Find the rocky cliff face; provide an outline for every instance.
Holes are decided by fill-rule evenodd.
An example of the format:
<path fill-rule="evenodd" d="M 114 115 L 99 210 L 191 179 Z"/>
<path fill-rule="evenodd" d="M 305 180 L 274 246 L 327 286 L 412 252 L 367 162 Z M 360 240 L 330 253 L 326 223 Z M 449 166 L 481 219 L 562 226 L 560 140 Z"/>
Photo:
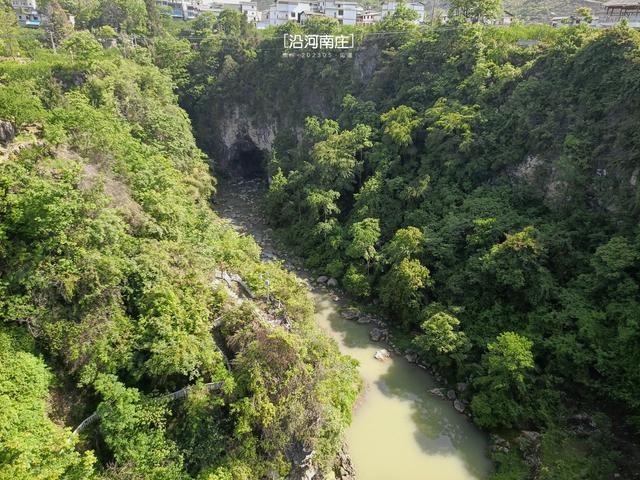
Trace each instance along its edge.
<path fill-rule="evenodd" d="M 302 132 L 304 117 L 313 115 L 323 118 L 334 117 L 343 95 L 326 95 L 321 87 L 325 79 L 318 77 L 310 80 L 288 79 L 292 82 L 302 82 L 297 90 L 298 98 L 292 101 L 289 83 L 283 83 L 281 91 L 273 91 L 259 104 L 251 103 L 251 100 L 232 101 L 220 96 L 207 101 L 208 105 L 199 105 L 199 112 L 192 116 L 201 146 L 214 160 L 214 168 L 226 171 L 231 171 L 244 168 L 240 164 L 243 156 L 266 157 L 272 148 L 278 132 L 284 130 L 290 130 L 299 136 Z M 343 86 L 345 90 L 365 88 L 374 75 L 382 54 L 380 46 L 374 41 L 368 41 L 360 46 L 346 65 L 347 81 Z"/>

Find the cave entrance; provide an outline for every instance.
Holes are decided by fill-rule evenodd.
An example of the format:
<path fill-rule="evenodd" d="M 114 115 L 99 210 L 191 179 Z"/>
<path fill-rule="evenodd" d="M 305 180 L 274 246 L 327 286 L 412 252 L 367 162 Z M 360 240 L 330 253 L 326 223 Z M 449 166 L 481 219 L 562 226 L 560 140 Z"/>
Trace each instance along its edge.
<path fill-rule="evenodd" d="M 231 160 L 230 164 L 233 174 L 244 179 L 267 179 L 267 169 L 265 153 L 261 150 L 249 139 L 243 139 L 236 142 L 232 150 Z"/>

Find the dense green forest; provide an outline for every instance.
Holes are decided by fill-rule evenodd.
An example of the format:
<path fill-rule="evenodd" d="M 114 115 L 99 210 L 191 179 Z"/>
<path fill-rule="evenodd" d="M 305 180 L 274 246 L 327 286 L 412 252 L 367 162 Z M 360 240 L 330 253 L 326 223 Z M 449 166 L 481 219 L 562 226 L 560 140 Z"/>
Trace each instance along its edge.
<path fill-rule="evenodd" d="M 639 146 L 640 34 L 624 26 L 605 31 L 516 25 L 508 29 L 461 24 L 432 28 L 417 28 L 406 11 L 390 17 L 362 36 L 354 61 L 282 57 L 277 36 L 258 43 L 256 48 L 216 49 L 219 72 L 205 92 L 186 89 L 184 99 L 204 147 L 220 154 L 229 121 L 221 119 L 234 107 L 250 118 L 249 126 L 278 131 L 265 163 L 271 183 L 265 202 L 266 215 L 288 245 L 307 260 L 307 267 L 339 279 L 343 288 L 365 305 L 381 306 L 394 321 L 396 338 L 453 382 L 469 382 L 472 417 L 479 426 L 498 432 L 523 429 L 542 430 L 542 464 L 534 467 L 536 479 L 610 478 L 620 461 L 634 473 L 639 410 L 640 314 Z M 496 455 L 499 478 L 524 478 L 526 469 L 514 452 Z M 333 27 L 311 22 L 303 28 L 284 26 L 279 32 L 322 32 Z M 216 56 L 202 49 L 187 68 L 197 69 Z"/>
<path fill-rule="evenodd" d="M 204 155 L 195 145 L 187 115 L 177 105 L 170 78 L 154 66 L 147 47 L 105 50 L 89 32 L 66 33 L 56 52 L 41 47 L 35 33 L 11 36 L 2 22 L 3 55 L 11 54 L 0 62 L 0 318 L 0 478 L 27 479 L 172 479 L 185 478 L 228 479 L 279 478 L 297 470 L 309 455 L 317 469 L 330 470 L 360 385 L 353 361 L 341 355 L 312 322 L 312 305 L 299 281 L 273 263 L 260 263 L 257 244 L 239 235 L 213 213 L 208 203 L 214 187 Z M 241 298 L 215 276 L 217 270 L 241 276 L 256 298 Z M 76 435 L 70 431 L 96 410 L 100 419 Z M 161 396 L 190 386 L 187 398 L 170 402 Z M 270 298 L 266 297 L 263 275 L 271 277 Z M 219 386 L 212 394 L 204 384 Z"/>
<path fill-rule="evenodd" d="M 304 257 L 309 269 L 337 278 L 342 288 L 366 308 L 382 309 L 392 321 L 395 339 L 452 382 L 467 382 L 472 418 L 478 426 L 506 437 L 525 429 L 542 432 L 538 462 L 526 462 L 526 448 L 494 453 L 496 479 L 572 479 L 635 478 L 640 417 L 640 190 L 640 34 L 624 26 L 605 31 L 518 25 L 495 28 L 455 21 L 446 26 L 417 26 L 404 8 L 369 29 L 352 29 L 322 19 L 258 32 L 234 11 L 171 24 L 144 0 L 81 2 L 52 0 L 45 5 L 56 19 L 43 33 L 21 31 L 8 8 L 0 11 L 0 478 L 167 478 L 237 479 L 298 477 L 308 457 L 321 472 L 330 471 L 360 387 L 356 367 L 313 325 L 312 305 L 299 281 L 274 263 L 262 263 L 254 240 L 237 234 L 209 208 L 216 185 L 207 168 L 234 173 L 234 145 L 223 144 L 236 111 L 253 130 L 276 131 L 270 148 L 260 150 L 250 131 L 241 140 L 264 159 L 250 171 L 270 178 L 264 212 L 288 248 Z M 354 33 L 358 43 L 353 58 L 283 58 L 283 33 Z M 222 271 L 239 275 L 254 293 L 249 297 L 219 278 Z M 100 419 L 77 434 L 70 431 L 95 411 Z M 189 387 L 187 398 L 169 402 L 165 395 Z M 64 21 L 63 9 L 77 15 L 76 32 Z M 268 273 L 272 285 L 268 296 L 262 280 Z"/>

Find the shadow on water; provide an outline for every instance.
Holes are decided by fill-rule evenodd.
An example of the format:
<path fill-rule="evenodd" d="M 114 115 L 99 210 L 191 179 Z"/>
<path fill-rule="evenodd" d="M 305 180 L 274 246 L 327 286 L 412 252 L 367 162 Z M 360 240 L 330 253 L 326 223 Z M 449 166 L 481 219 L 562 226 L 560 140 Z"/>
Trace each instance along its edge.
<path fill-rule="evenodd" d="M 457 458 L 462 462 L 470 477 L 483 478 L 489 469 L 486 457 L 484 437 L 470 422 L 466 417 L 454 411 L 450 402 L 434 397 L 427 391 L 437 386 L 430 375 L 415 365 L 409 364 L 402 358 L 395 357 L 386 363 L 382 373 L 374 372 L 369 382 L 369 388 L 379 391 L 383 396 L 405 404 L 408 412 L 409 434 L 413 431 L 413 440 L 422 452 L 430 457 Z M 374 369 L 382 365 L 370 357 L 375 349 L 384 347 L 370 341 L 367 334 L 372 326 L 358 324 L 340 317 L 336 307 L 340 305 L 326 299 L 326 293 L 316 292 L 316 314 L 325 318 L 334 336 L 339 336 L 339 343 L 351 350 L 349 353 L 360 357 L 362 371 L 368 369 L 371 362 Z M 353 349 L 362 350 L 360 355 Z M 369 392 L 368 397 L 374 397 Z"/>
<path fill-rule="evenodd" d="M 385 373 L 374 384 L 385 396 L 395 397 L 399 400 L 411 402 L 411 417 L 416 429 L 414 435 L 415 441 L 427 455 L 458 455 L 472 474 L 481 478 L 486 474 L 487 461 L 485 448 L 478 449 L 477 445 L 482 443 L 482 434 L 474 428 L 469 419 L 453 410 L 450 402 L 431 395 L 428 390 L 437 386 L 431 377 L 417 366 L 404 363 L 404 359 L 396 358 Z"/>
<path fill-rule="evenodd" d="M 316 301 L 316 314 L 323 316 L 327 319 L 333 331 L 338 332 L 342 334 L 341 342 L 347 347 L 352 348 L 366 348 L 372 346 L 368 336 L 368 330 L 363 326 L 351 321 L 347 321 L 339 315 L 334 306 L 327 302 L 320 302 Z M 315 295 L 322 295 L 323 292 L 315 291 Z"/>

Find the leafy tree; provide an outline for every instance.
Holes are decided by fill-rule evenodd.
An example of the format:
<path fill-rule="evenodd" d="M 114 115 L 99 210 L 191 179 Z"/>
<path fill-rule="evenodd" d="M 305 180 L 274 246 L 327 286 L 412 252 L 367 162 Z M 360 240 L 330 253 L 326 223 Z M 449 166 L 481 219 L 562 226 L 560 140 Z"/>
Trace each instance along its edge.
<path fill-rule="evenodd" d="M 403 2 L 399 2 L 396 9 L 392 14 L 388 15 L 377 24 L 378 28 L 382 31 L 396 32 L 399 31 L 410 31 L 416 28 L 416 22 L 418 19 L 418 13 L 414 10 L 406 6 Z"/>
<path fill-rule="evenodd" d="M 452 0 L 450 3 L 450 8 L 451 16 L 460 15 L 475 22 L 487 19 L 496 18 L 501 11 L 502 7 L 502 0 Z"/>
<path fill-rule="evenodd" d="M 591 8 L 585 7 L 581 7 L 576 10 L 577 14 L 581 17 L 585 24 L 591 24 L 593 20 L 593 13 Z"/>
<path fill-rule="evenodd" d="M 47 6 L 47 19 L 45 29 L 49 38 L 53 39 L 56 45 L 60 45 L 73 31 L 73 27 L 68 18 L 68 15 L 57 0 L 51 0 Z"/>
<path fill-rule="evenodd" d="M 93 65 L 103 52 L 103 48 L 89 32 L 76 32 L 67 37 L 62 46 L 63 49 L 71 54 L 74 59 L 77 59 L 78 63 L 82 65 L 86 68 L 89 68 Z"/>
<path fill-rule="evenodd" d="M 18 53 L 19 47 L 17 39 L 18 39 L 19 29 L 15 13 L 9 4 L 0 3 L 0 54 L 7 56 L 14 56 Z"/>
<path fill-rule="evenodd" d="M 340 210 L 337 206 L 335 202 L 340 198 L 340 193 L 332 190 L 326 191 L 315 189 L 307 191 L 307 203 L 311 212 L 312 217 L 311 217 L 314 223 L 321 219 L 325 223 L 331 215 L 339 214 Z"/>
<path fill-rule="evenodd" d="M 487 352 L 482 358 L 482 375 L 474 380 L 474 386 L 479 392 L 473 398 L 471 405 L 477 423 L 482 426 L 492 427 L 500 425 L 507 426 L 513 426 L 525 419 L 530 371 L 535 367 L 533 355 L 531 351 L 533 344 L 529 339 L 513 332 L 504 332 L 497 337 L 495 342 L 487 344 Z"/>
<path fill-rule="evenodd" d="M 379 116 L 376 110 L 376 104 L 372 101 L 363 101 L 348 93 L 342 100 L 341 108 L 340 121 L 339 122 L 343 129 L 353 129 L 357 124 L 368 125 L 374 127 L 378 126 L 379 122 Z"/>
<path fill-rule="evenodd" d="M 394 144 L 400 147 L 406 147 L 412 143 L 412 134 L 414 130 L 420 123 L 420 119 L 416 117 L 416 112 L 408 106 L 402 105 L 381 115 L 382 129 L 384 137 L 389 143 Z"/>
<path fill-rule="evenodd" d="M 412 226 L 396 230 L 392 239 L 383 246 L 382 253 L 386 261 L 393 264 L 399 263 L 402 259 L 408 259 L 412 257 L 419 256 L 423 250 L 424 237 L 422 232 L 417 228 Z"/>
<path fill-rule="evenodd" d="M 443 311 L 432 314 L 428 314 L 427 318 L 420 325 L 423 334 L 418 336 L 413 339 L 413 344 L 431 360 L 446 366 L 452 358 L 457 360 L 458 364 L 462 363 L 464 350 L 470 345 L 464 332 L 457 330 L 461 322 L 454 316 Z"/>
<path fill-rule="evenodd" d="M 21 343 L 26 346 L 29 342 L 20 341 L 21 334 L 7 332 L 3 327 L 0 331 L 0 452 L 0 474 L 1 478 L 64 479 L 75 479 L 79 480 L 93 477 L 93 464 L 95 460 L 92 452 L 79 453 L 74 449 L 78 439 L 67 429 L 63 429 L 52 421 L 48 415 L 48 398 L 52 375 L 42 359 L 19 347 Z"/>
<path fill-rule="evenodd" d="M 350 265 L 342 279 L 343 286 L 347 292 L 356 297 L 360 297 L 364 298 L 370 295 L 371 289 L 367 276 L 357 270 L 356 266 Z"/>
<path fill-rule="evenodd" d="M 146 32 L 148 18 L 147 7 L 144 0 L 100 0 L 98 8 L 99 14 L 97 21 L 101 25 L 110 25 L 119 32 L 140 34 Z"/>
<path fill-rule="evenodd" d="M 136 389 L 127 388 L 119 382 L 115 376 L 105 376 L 98 377 L 95 383 L 96 389 L 104 398 L 97 411 L 100 417 L 99 425 L 105 441 L 113 453 L 118 465 L 114 469 L 117 476 L 141 476 L 165 479 L 182 479 L 182 459 L 175 444 L 166 438 L 165 418 L 168 413 L 166 407 L 155 405 L 150 401 L 146 401 Z"/>
<path fill-rule="evenodd" d="M 367 267 L 367 272 L 369 272 L 371 263 L 377 259 L 377 252 L 375 247 L 380 237 L 380 229 L 378 219 L 368 218 L 353 224 L 349 229 L 349 233 L 351 238 L 351 242 L 346 250 L 347 255 L 356 260 L 363 259 Z"/>
<path fill-rule="evenodd" d="M 380 295 L 383 305 L 392 310 L 399 313 L 402 319 L 406 322 L 418 323 L 416 317 L 421 309 L 422 303 L 423 289 L 431 284 L 429 269 L 421 264 L 419 260 L 405 258 L 393 266 L 389 272 L 381 279 Z"/>
<path fill-rule="evenodd" d="M 521 294 L 532 304 L 545 298 L 551 293 L 552 281 L 547 270 L 542 265 L 544 251 L 536 237 L 538 232 L 530 226 L 514 234 L 507 234 L 505 241 L 495 245 L 480 259 L 484 270 L 491 273 L 497 283 L 503 287 Z"/>
<path fill-rule="evenodd" d="M 339 133 L 328 133 L 337 130 L 337 123 L 334 128 L 324 122 L 322 133 L 318 132 L 318 135 L 328 135 L 326 139 L 315 143 L 311 151 L 311 157 L 320 186 L 327 188 L 332 188 L 338 191 L 351 191 L 357 176 L 360 173 L 363 161 L 359 158 L 359 152 L 372 145 L 370 140 L 371 128 L 363 125 L 357 125 L 353 130 L 346 130 Z"/>

